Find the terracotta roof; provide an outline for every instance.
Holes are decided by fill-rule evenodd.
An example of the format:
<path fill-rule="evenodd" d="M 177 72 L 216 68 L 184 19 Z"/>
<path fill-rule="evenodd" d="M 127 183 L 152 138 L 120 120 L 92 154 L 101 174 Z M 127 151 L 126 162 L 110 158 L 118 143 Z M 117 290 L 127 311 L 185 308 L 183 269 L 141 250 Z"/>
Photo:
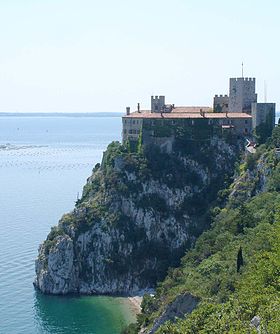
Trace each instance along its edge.
<path fill-rule="evenodd" d="M 212 108 L 211 107 L 203 106 L 178 106 L 180 107 L 175 107 L 172 111 L 172 112 L 187 113 L 200 113 L 200 111 L 205 112 L 212 112 Z"/>
<path fill-rule="evenodd" d="M 209 119 L 209 118 L 213 119 L 230 118 L 237 118 L 251 119 L 252 117 L 251 115 L 244 113 L 220 113 L 206 112 L 203 117 L 198 111 L 197 113 L 191 112 L 175 112 L 176 108 L 171 112 L 169 113 L 151 113 L 150 111 L 140 112 L 134 112 L 129 115 L 127 115 L 123 116 L 123 118 L 154 119 L 182 119 L 205 118 Z"/>

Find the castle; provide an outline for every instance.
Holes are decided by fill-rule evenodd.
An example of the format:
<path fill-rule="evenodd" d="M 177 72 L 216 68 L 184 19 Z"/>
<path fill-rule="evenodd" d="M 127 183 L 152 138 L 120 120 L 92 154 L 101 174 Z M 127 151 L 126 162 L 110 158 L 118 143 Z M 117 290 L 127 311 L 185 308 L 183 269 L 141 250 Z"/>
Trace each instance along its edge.
<path fill-rule="evenodd" d="M 272 130 L 275 125 L 275 103 L 258 103 L 255 88 L 256 82 L 255 78 L 242 78 L 230 78 L 229 85 L 229 95 L 215 95 L 213 103 L 213 108 L 200 106 L 177 106 L 165 103 L 165 96 L 151 96 L 151 110 L 141 110 L 138 102 L 137 110 L 131 113 L 129 107 L 126 108 L 126 115 L 122 117 L 123 128 L 122 133 L 122 138 L 123 142 L 129 141 L 137 141 L 145 128 L 145 140 L 152 141 L 159 144 L 165 143 L 165 138 L 173 137 L 176 127 L 181 126 L 189 129 L 190 137 L 194 135 L 194 131 L 199 131 L 199 128 L 209 128 L 209 133 L 225 132 L 233 134 L 239 137 L 251 138 L 254 132 L 260 125 L 265 124 Z"/>

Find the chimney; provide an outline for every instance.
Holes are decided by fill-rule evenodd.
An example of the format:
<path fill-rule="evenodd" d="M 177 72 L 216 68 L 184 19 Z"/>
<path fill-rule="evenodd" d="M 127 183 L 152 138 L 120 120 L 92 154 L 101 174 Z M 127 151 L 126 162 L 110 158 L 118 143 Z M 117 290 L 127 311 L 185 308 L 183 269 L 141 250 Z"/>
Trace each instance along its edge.
<path fill-rule="evenodd" d="M 204 109 L 200 109 L 200 114 L 204 119 L 205 117 L 205 111 L 202 110 Z"/>
<path fill-rule="evenodd" d="M 130 107 L 126 107 L 126 115 L 130 115 Z"/>
<path fill-rule="evenodd" d="M 140 103 L 137 104 L 137 110 L 139 114 L 140 112 Z"/>

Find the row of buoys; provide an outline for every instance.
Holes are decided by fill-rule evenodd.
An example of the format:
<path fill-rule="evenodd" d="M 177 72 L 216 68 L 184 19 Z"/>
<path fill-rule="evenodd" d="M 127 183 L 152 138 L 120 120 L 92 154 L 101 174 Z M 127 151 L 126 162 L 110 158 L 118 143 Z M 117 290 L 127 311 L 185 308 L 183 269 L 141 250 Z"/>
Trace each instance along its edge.
<path fill-rule="evenodd" d="M 0 168 L 13 167 L 22 167 L 26 166 L 29 169 L 72 169 L 86 167 L 92 166 L 92 163 L 88 162 L 89 163 L 85 163 L 65 164 L 45 165 L 43 165 L 38 162 L 33 162 L 29 161 L 25 162 L 20 162 L 14 161 L 16 162 L 9 162 L 1 163 L 0 161 Z"/>

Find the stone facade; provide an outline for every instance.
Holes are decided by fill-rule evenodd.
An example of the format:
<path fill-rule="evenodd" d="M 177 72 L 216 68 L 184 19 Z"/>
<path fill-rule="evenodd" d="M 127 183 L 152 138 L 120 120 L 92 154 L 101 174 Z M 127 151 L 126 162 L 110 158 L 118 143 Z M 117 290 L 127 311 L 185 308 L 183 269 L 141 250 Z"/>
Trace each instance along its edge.
<path fill-rule="evenodd" d="M 229 99 L 228 95 L 215 95 L 214 99 L 214 103 L 213 108 L 214 112 L 228 112 L 229 110 Z"/>
<path fill-rule="evenodd" d="M 208 107 L 175 107 L 174 104 L 165 104 L 165 96 L 151 96 L 151 110 L 142 111 L 139 107 L 137 111 L 130 114 L 130 110 L 127 108 L 127 115 L 123 117 L 123 130 L 122 137 L 124 143 L 127 139 L 137 141 L 144 126 L 150 128 L 159 123 L 164 127 L 174 127 L 181 119 L 184 126 L 192 128 L 198 122 L 204 119 L 202 126 L 213 125 L 220 128 L 222 132 L 229 131 L 239 136 L 251 136 L 255 128 L 260 124 L 266 122 L 269 117 L 271 124 L 271 129 L 273 129 L 275 120 L 275 103 L 257 103 L 257 95 L 255 91 L 256 82 L 255 78 L 245 78 L 230 78 L 229 95 L 215 95 L 214 100 L 213 110 Z M 162 146 L 166 141 L 158 137 L 153 139 L 158 145 Z M 170 144 L 174 138 L 169 137 L 168 146 L 170 150 Z M 203 128 L 195 127 L 195 131 L 203 131 Z"/>
<path fill-rule="evenodd" d="M 137 140 L 140 134 L 141 128 L 142 128 L 143 120 L 141 117 L 137 118 L 123 117 L 122 122 L 122 141 L 125 142 L 129 139 L 132 140 Z"/>
<path fill-rule="evenodd" d="M 159 112 L 163 111 L 165 104 L 165 96 L 151 96 L 151 112 Z"/>
<path fill-rule="evenodd" d="M 251 107 L 252 103 L 257 103 L 257 95 L 255 92 L 255 78 L 230 78 L 230 82 L 229 105 L 229 112 L 240 112 L 251 113 Z"/>
<path fill-rule="evenodd" d="M 252 106 L 252 124 L 254 129 L 262 123 L 269 122 L 271 126 L 271 129 L 273 129 L 275 125 L 275 110 L 276 106 L 275 103 L 253 103 Z"/>
<path fill-rule="evenodd" d="M 188 130 L 192 138 L 194 132 L 204 132 L 209 128 L 209 133 L 213 133 L 210 128 L 215 128 L 215 131 L 220 133 L 225 132 L 230 132 L 240 136 L 250 136 L 252 132 L 252 116 L 244 113 L 216 113 L 192 114 L 188 115 L 184 114 L 172 112 L 161 116 L 160 114 L 135 113 L 131 115 L 123 117 L 123 143 L 128 140 L 137 141 L 142 130 L 143 133 L 143 142 L 150 145 L 152 142 L 161 146 L 168 146 L 170 151 L 170 140 L 173 141 L 174 136 L 178 127 L 182 127 Z"/>
<path fill-rule="evenodd" d="M 142 127 L 143 133 L 143 138 L 146 142 L 148 137 L 150 137 L 149 143 L 151 143 L 155 140 L 163 143 L 167 139 L 173 138 L 178 127 L 182 127 L 187 130 L 190 135 L 190 139 L 199 137 L 199 132 L 203 133 L 207 132 L 211 135 L 229 131 L 239 136 L 249 136 L 252 132 L 252 117 L 248 114 L 246 118 L 244 115 L 237 117 L 225 117 L 223 116 L 215 118 L 211 118 L 211 115 L 205 113 L 205 117 L 168 119 L 143 119 Z"/>

